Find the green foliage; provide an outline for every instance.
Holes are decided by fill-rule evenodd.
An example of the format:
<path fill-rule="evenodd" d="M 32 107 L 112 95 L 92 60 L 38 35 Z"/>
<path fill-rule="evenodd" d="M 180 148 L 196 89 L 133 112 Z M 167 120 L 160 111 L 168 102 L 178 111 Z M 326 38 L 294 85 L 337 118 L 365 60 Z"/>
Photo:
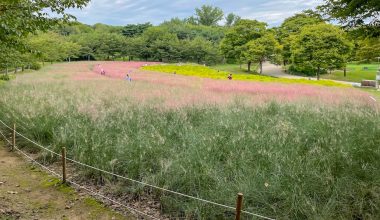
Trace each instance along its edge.
<path fill-rule="evenodd" d="M 41 33 L 37 35 L 30 37 L 28 44 L 31 49 L 36 52 L 38 57 L 40 61 L 45 62 L 51 62 L 62 61 L 69 58 L 74 57 L 79 53 L 80 49 L 80 45 L 69 41 L 64 37 L 53 32 L 46 33 Z"/>
<path fill-rule="evenodd" d="M 37 62 L 32 62 L 34 63 L 31 63 L 29 67 L 30 67 L 30 69 L 34 70 L 38 70 L 42 68 L 41 64 Z"/>
<path fill-rule="evenodd" d="M 120 26 L 116 26 L 108 25 L 100 23 L 96 23 L 98 24 L 93 25 L 93 30 L 94 28 L 95 32 L 104 33 L 121 34 L 122 34 L 123 28 L 125 27 Z"/>
<path fill-rule="evenodd" d="M 306 69 L 313 70 L 309 73 L 317 73 L 318 79 L 322 69 L 326 70 L 343 67 L 345 64 L 348 56 L 353 45 L 348 41 L 344 32 L 338 28 L 333 26 L 334 25 L 320 23 L 316 25 L 306 26 L 302 28 L 301 32 L 292 43 L 292 57 L 293 65 Z"/>
<path fill-rule="evenodd" d="M 280 51 L 281 48 L 271 31 L 266 29 L 266 24 L 255 20 L 247 20 L 243 19 L 238 21 L 227 33 L 225 38 L 221 43 L 221 51 L 227 58 L 237 60 L 240 62 L 244 62 L 248 64 L 248 71 L 250 71 L 251 64 L 255 62 L 260 63 L 260 74 L 262 71 L 262 63 L 265 59 L 270 58 Z"/>
<path fill-rule="evenodd" d="M 279 38 L 281 39 L 285 39 L 291 35 L 296 35 L 300 33 L 302 28 L 309 25 L 313 25 L 324 22 L 320 15 L 316 14 L 309 10 L 296 14 L 284 20 L 284 21 L 279 28 Z"/>
<path fill-rule="evenodd" d="M 220 8 L 211 6 L 212 5 L 204 5 L 200 8 L 196 8 L 196 19 L 198 23 L 198 24 L 208 26 L 217 26 L 219 21 L 221 21 L 223 18 L 224 13 L 223 12 Z"/>
<path fill-rule="evenodd" d="M 359 28 L 363 35 L 370 36 L 380 36 L 380 21 L 379 17 L 380 9 L 380 5 L 378 0 L 324 0 L 324 5 L 319 6 L 318 9 L 322 12 L 327 15 L 332 19 L 336 19 L 340 21 L 340 23 L 349 28 Z"/>
<path fill-rule="evenodd" d="M 151 25 L 148 21 L 148 23 L 140 24 L 130 24 L 124 27 L 122 32 L 124 36 L 129 37 L 133 37 L 140 36 L 144 31 L 150 27 L 152 27 L 152 23 Z"/>
<path fill-rule="evenodd" d="M 65 13 L 65 8 L 81 8 L 87 4 L 89 0 L 69 0 L 65 1 L 55 0 L 3 0 L 0 4 L 0 23 L 2 24 L 0 27 L 0 42 L 7 45 L 9 47 L 13 47 L 21 44 L 20 38 L 21 39 L 31 33 L 35 33 L 39 30 L 46 30 L 62 21 L 67 21 L 73 18 L 71 15 Z M 48 13 L 43 11 L 47 9 L 61 16 L 58 18 L 51 18 Z"/>
<path fill-rule="evenodd" d="M 234 26 L 227 32 L 225 37 L 221 43 L 221 49 L 222 53 L 226 56 L 226 58 L 232 59 L 239 60 L 244 49 L 243 46 L 250 41 L 259 38 L 265 34 L 267 24 L 259 21 L 253 20 L 242 19 Z"/>
<path fill-rule="evenodd" d="M 9 81 L 10 80 L 10 76 L 7 74 L 0 74 L 0 80 L 5 81 Z"/>
<path fill-rule="evenodd" d="M 291 46 L 294 40 L 300 33 L 303 27 L 320 23 L 324 22 L 320 15 L 316 14 L 309 10 L 302 12 L 286 19 L 277 30 L 277 37 L 279 41 L 282 45 L 283 49 L 281 54 L 284 65 L 287 65 L 291 60 Z"/>
<path fill-rule="evenodd" d="M 210 26 L 198 25 L 190 24 L 185 21 L 180 20 L 176 18 L 174 18 L 169 21 L 165 22 L 163 22 L 160 26 L 160 27 L 164 28 L 169 32 L 173 34 L 176 34 L 179 40 L 184 40 L 191 39 L 191 40 L 197 37 L 202 37 L 214 43 L 219 43 L 223 38 L 225 33 L 225 29 L 221 27 L 214 26 Z"/>
<path fill-rule="evenodd" d="M 190 41 L 184 41 L 182 45 L 185 49 L 183 53 L 182 59 L 184 60 L 197 62 L 199 64 L 203 62 L 207 64 L 212 64 L 219 63 L 222 59 L 218 50 L 216 46 L 212 42 L 208 41 L 201 37 L 196 37 L 194 40 Z"/>
<path fill-rule="evenodd" d="M 228 27 L 234 26 L 236 24 L 241 20 L 241 17 L 237 15 L 236 15 L 233 13 L 229 13 L 225 18 L 226 21 L 225 26 Z"/>
<path fill-rule="evenodd" d="M 262 73 L 262 65 L 266 58 L 269 58 L 277 53 L 279 53 L 280 47 L 280 46 L 276 39 L 274 35 L 270 33 L 266 33 L 266 34 L 259 38 L 249 41 L 248 43 L 244 45 L 242 54 L 240 60 L 244 61 L 244 62 L 248 63 L 248 71 L 250 71 L 250 64 L 253 63 L 259 63 L 260 69 L 259 73 Z"/>
<path fill-rule="evenodd" d="M 93 31 L 94 29 L 90 25 L 86 25 L 79 22 L 70 22 L 62 24 L 53 27 L 52 30 L 57 33 L 64 36 L 74 35 L 84 33 L 89 33 Z"/>
<path fill-rule="evenodd" d="M 356 51 L 356 60 L 362 62 L 366 62 L 377 61 L 377 57 L 380 57 L 380 38 L 365 38 L 365 39 L 358 41 L 358 47 Z"/>
<path fill-rule="evenodd" d="M 0 4 L 0 69 L 4 69 L 22 67 L 28 66 L 35 61 L 35 51 L 28 46 L 26 38 L 31 34 L 35 34 L 39 31 L 45 31 L 56 25 L 72 20 L 74 17 L 64 12 L 66 8 L 81 8 L 87 4 L 90 0 L 68 0 L 64 1 L 58 0 L 2 0 Z M 49 10 L 59 16 L 52 18 L 49 14 Z"/>

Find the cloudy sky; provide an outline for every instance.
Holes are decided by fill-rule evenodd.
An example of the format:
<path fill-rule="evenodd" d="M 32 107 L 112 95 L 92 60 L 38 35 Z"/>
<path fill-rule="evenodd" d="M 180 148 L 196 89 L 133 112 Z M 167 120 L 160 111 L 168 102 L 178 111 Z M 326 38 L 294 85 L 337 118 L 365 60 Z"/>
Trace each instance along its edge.
<path fill-rule="evenodd" d="M 219 7 L 227 14 L 231 12 L 239 15 L 243 18 L 254 19 L 267 22 L 271 26 L 279 25 L 284 19 L 292 15 L 305 9 L 310 9 L 322 3 L 322 0 L 213 0 L 215 1 L 207 0 L 91 0 L 88 6 L 82 10 L 70 10 L 70 12 L 77 17 L 78 21 L 88 24 L 103 23 L 113 25 L 123 25 L 135 23 L 141 23 L 150 22 L 154 24 L 158 24 L 166 20 L 169 20 L 174 17 L 185 18 L 193 15 L 196 7 L 200 7 L 204 4 L 208 4 Z"/>

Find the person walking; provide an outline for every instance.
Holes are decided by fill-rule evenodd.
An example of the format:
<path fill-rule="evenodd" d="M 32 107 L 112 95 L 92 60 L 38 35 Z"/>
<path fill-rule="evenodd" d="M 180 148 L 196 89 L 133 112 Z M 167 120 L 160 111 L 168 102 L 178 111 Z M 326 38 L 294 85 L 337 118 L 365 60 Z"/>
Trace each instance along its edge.
<path fill-rule="evenodd" d="M 128 75 L 130 74 L 127 74 L 125 80 L 129 81 L 130 83 L 132 80 L 132 78 Z"/>

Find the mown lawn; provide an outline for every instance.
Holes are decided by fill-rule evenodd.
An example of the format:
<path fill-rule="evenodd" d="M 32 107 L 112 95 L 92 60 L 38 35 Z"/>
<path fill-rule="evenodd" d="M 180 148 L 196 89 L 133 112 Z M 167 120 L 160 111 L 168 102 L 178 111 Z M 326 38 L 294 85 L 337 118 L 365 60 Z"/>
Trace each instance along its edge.
<path fill-rule="evenodd" d="M 347 69 L 347 74 L 345 78 L 344 76 L 344 72 L 341 70 L 334 71 L 332 74 L 326 74 L 322 75 L 322 78 L 327 79 L 337 80 L 355 82 L 360 82 L 363 80 L 374 80 L 376 76 L 376 73 L 378 69 L 379 65 L 377 64 L 348 64 Z M 364 68 L 366 67 L 367 69 Z"/>

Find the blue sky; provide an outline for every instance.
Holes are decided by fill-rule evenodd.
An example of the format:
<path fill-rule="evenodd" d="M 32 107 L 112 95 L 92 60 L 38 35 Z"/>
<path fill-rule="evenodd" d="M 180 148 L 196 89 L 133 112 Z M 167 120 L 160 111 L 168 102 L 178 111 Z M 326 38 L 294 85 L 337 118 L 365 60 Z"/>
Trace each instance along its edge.
<path fill-rule="evenodd" d="M 322 3 L 322 0 L 216 0 L 212 1 L 208 0 L 91 0 L 88 6 L 82 10 L 69 10 L 69 12 L 77 17 L 78 21 L 88 24 L 103 23 L 111 25 L 121 25 L 150 22 L 156 25 L 166 20 L 169 20 L 174 17 L 185 18 L 195 14 L 195 8 L 207 4 L 219 7 L 227 14 L 231 12 L 239 15 L 243 18 L 254 19 L 267 22 L 271 26 L 277 26 L 286 18 L 294 14 L 303 10 L 313 8 Z"/>

